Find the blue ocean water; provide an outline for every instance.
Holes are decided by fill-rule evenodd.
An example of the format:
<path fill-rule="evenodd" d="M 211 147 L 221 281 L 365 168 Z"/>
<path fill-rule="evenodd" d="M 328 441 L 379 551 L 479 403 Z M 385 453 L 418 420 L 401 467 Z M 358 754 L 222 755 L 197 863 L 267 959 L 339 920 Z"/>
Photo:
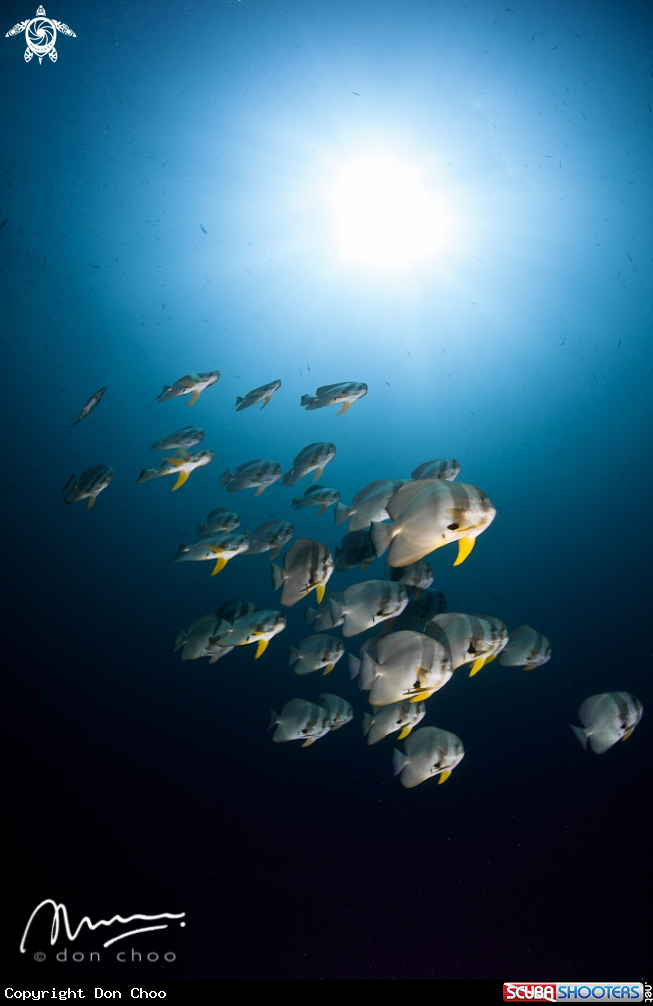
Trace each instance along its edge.
<path fill-rule="evenodd" d="M 80 3 L 45 10 L 71 27 L 77 37 L 56 36 L 57 61 L 24 62 L 25 35 L 1 39 L 3 104 L 0 215 L 4 429 L 5 601 L 13 852 L 12 967 L 50 981 L 57 972 L 53 949 L 39 965 L 17 948 L 27 917 L 42 898 L 64 901 L 73 917 L 186 911 L 188 925 L 142 946 L 177 958 L 146 965 L 157 980 L 409 980 L 639 977 L 645 964 L 647 707 L 649 700 L 650 500 L 652 18 L 649 5 L 634 3 L 358 2 Z M 170 563 L 212 508 L 233 507 L 247 529 L 277 517 L 333 549 L 347 530 L 313 509 L 293 511 L 289 501 L 311 483 L 229 495 L 218 484 L 224 469 L 265 457 L 288 469 L 300 448 L 315 441 L 334 441 L 338 451 L 320 481 L 341 491 L 344 503 L 374 478 L 402 478 L 431 457 L 457 458 L 461 480 L 484 488 L 498 515 L 464 564 L 453 569 L 453 545 L 428 557 L 450 610 L 494 615 L 512 628 L 528 622 L 552 640 L 553 660 L 532 673 L 491 664 L 471 680 L 463 670 L 428 702 L 426 720 L 462 737 L 467 755 L 448 782 L 404 790 L 391 773 L 392 738 L 368 749 L 359 730 L 367 702 L 341 660 L 329 678 L 294 675 L 286 651 L 308 633 L 301 602 L 259 660 L 244 646 L 213 666 L 172 653 L 175 633 L 232 596 L 275 609 L 268 554 L 238 557 L 212 579 L 209 563 Z M 314 700 L 324 686 L 353 702 L 355 721 L 309 748 L 271 744 L 267 716 L 294 695 Z M 567 726 L 588 694 L 627 690 L 644 702 L 644 718 L 632 738 L 599 757 L 582 750 Z M 202 427 L 215 460 L 172 494 L 172 478 L 134 485 L 142 468 L 158 464 L 151 442 L 191 423 Z M 370 391 L 344 415 L 299 409 L 300 396 L 337 381 L 366 381 Z M 92 508 L 62 505 L 65 479 L 101 462 L 115 468 L 116 478 Z M 217 370 L 222 378 L 187 411 L 184 399 L 155 403 L 162 387 L 191 372 Z M 267 408 L 235 413 L 235 397 L 278 377 L 284 382 Z M 101 963 L 80 962 L 85 975 L 121 979 L 120 965 L 103 949 Z M 328 590 L 385 574 L 381 558 L 365 573 L 333 574 Z M 104 384 L 107 394 L 90 417 L 71 427 L 85 400 Z M 35 14 L 16 2 L 4 8 L 6 28 Z"/>

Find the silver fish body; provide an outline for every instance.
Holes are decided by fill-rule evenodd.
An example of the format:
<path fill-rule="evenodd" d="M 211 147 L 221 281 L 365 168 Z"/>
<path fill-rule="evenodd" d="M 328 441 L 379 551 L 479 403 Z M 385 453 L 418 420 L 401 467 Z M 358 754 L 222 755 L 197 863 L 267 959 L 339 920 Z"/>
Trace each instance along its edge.
<path fill-rule="evenodd" d="M 336 415 L 340 415 L 348 410 L 355 401 L 367 395 L 368 387 L 365 383 L 347 382 L 318 387 L 315 396 L 303 395 L 300 404 L 306 411 L 310 411 L 338 404 L 342 406 Z"/>
<path fill-rule="evenodd" d="M 410 477 L 414 480 L 430 479 L 433 478 L 441 480 L 451 481 L 455 479 L 462 468 L 457 461 L 453 459 L 436 459 L 419 465 L 412 473 Z"/>
<path fill-rule="evenodd" d="M 325 586 L 333 571 L 333 559 L 326 545 L 311 539 L 299 538 L 284 555 L 284 569 L 271 562 L 271 571 L 274 590 L 281 588 L 280 602 L 285 606 L 293 606 L 315 588 L 318 604 L 323 598 Z"/>
<path fill-rule="evenodd" d="M 140 484 L 150 480 L 169 475 L 177 475 L 177 480 L 171 491 L 175 491 L 186 482 L 192 471 L 210 464 L 214 455 L 213 451 L 206 450 L 197 452 L 191 454 L 183 449 L 181 449 L 178 457 L 164 459 L 158 469 L 149 468 L 143 469 L 135 484 Z"/>
<path fill-rule="evenodd" d="M 445 781 L 464 756 L 464 748 L 461 740 L 456 735 L 435 727 L 421 727 L 404 740 L 404 753 L 395 749 L 393 757 L 393 770 L 395 775 L 400 775 L 400 781 L 405 788 L 413 788 L 430 778 L 437 776 L 439 784 Z"/>
<path fill-rule="evenodd" d="M 271 710 L 269 729 L 276 727 L 272 739 L 276 744 L 296 740 L 302 741 L 302 747 L 307 747 L 331 731 L 330 712 L 328 708 L 295 697 L 283 706 L 280 715 Z"/>
<path fill-rule="evenodd" d="M 227 492 L 234 492 L 256 487 L 255 497 L 260 495 L 268 487 L 280 479 L 282 475 L 282 469 L 278 463 L 261 459 L 255 459 L 237 467 L 234 474 L 228 469 L 223 473 L 220 479 L 220 486 L 226 486 Z"/>
<path fill-rule="evenodd" d="M 193 426 L 187 426 L 152 444 L 149 450 L 187 450 L 201 442 L 204 439 L 205 431 Z"/>
<path fill-rule="evenodd" d="M 365 631 L 380 622 L 400 614 L 408 603 L 408 595 L 404 585 L 384 580 L 371 580 L 348 587 L 343 593 L 343 599 L 339 602 L 331 599 L 331 617 L 335 625 L 342 619 L 344 637 L 350 637 Z"/>
<path fill-rule="evenodd" d="M 454 565 L 461 564 L 474 547 L 476 537 L 486 530 L 496 515 L 496 511 L 485 494 L 476 487 L 455 482 L 429 479 L 408 482 L 388 501 L 387 510 L 394 523 L 390 525 L 373 523 L 370 534 L 379 557 L 389 547 L 388 564 L 395 567 L 405 567 L 417 561 L 436 549 L 454 541 L 458 542 L 458 555 Z"/>
<path fill-rule="evenodd" d="M 196 402 L 203 390 L 216 383 L 220 377 L 219 371 L 201 373 L 192 373 L 179 379 L 171 386 L 165 385 L 160 395 L 156 397 L 155 401 L 160 402 L 187 395 L 191 396 L 186 408 L 191 406 Z"/>
<path fill-rule="evenodd" d="M 331 731 L 337 730 L 353 718 L 353 709 L 350 703 L 346 700 L 338 696 L 328 693 L 321 693 L 318 699 L 320 705 L 328 710 L 329 716 L 329 726 Z"/>
<path fill-rule="evenodd" d="M 270 401 L 274 393 L 278 390 L 282 383 L 281 380 L 276 380 L 259 387 L 249 392 L 244 398 L 239 396 L 236 398 L 236 411 L 241 411 L 259 403 L 262 402 L 261 409 L 265 408 Z"/>
<path fill-rule="evenodd" d="M 418 593 L 418 597 L 425 590 L 431 586 L 434 576 L 432 568 L 426 560 L 423 559 L 404 567 L 397 568 L 386 565 L 385 574 L 391 581 L 403 583 L 407 587 L 414 588 Z"/>
<path fill-rule="evenodd" d="M 344 654 L 344 643 L 340 640 L 325 633 L 321 633 L 301 640 L 297 647 L 290 646 L 289 651 L 289 665 L 294 665 L 293 669 L 296 675 L 305 675 L 323 669 L 323 675 L 328 674 Z"/>
<path fill-rule="evenodd" d="M 389 501 L 408 480 L 389 480 L 385 479 L 375 481 L 358 492 L 354 497 L 351 507 L 338 503 L 334 514 L 336 526 L 349 520 L 349 531 L 352 532 L 369 527 L 372 522 L 378 522 L 389 520 L 389 515 L 387 507 Z"/>
<path fill-rule="evenodd" d="M 643 705 L 635 696 L 627 692 L 609 692 L 592 696 L 583 702 L 578 712 L 583 728 L 569 724 L 572 730 L 585 750 L 589 739 L 591 750 L 597 754 L 603 753 L 619 741 L 624 741 L 628 739 L 641 719 L 643 711 Z"/>
<path fill-rule="evenodd" d="M 318 514 L 322 514 L 328 507 L 338 502 L 341 493 L 337 490 L 315 484 L 304 492 L 303 496 L 293 498 L 292 505 L 295 509 L 300 509 L 312 506 L 319 506 Z"/>
<path fill-rule="evenodd" d="M 286 616 L 281 612 L 274 610 L 261 610 L 242 615 L 230 621 L 224 619 L 219 622 L 212 640 L 222 646 L 239 646 L 257 642 L 257 649 L 255 659 L 259 658 L 272 638 L 286 627 Z"/>
<path fill-rule="evenodd" d="M 474 676 L 483 666 L 496 658 L 506 646 L 508 639 L 508 629 L 502 621 L 491 616 L 468 615 L 463 613 L 449 612 L 437 615 L 426 624 L 425 633 L 445 646 L 450 653 L 454 670 L 465 664 L 471 663 L 470 676 Z"/>
<path fill-rule="evenodd" d="M 84 472 L 78 480 L 73 473 L 66 483 L 62 491 L 66 494 L 64 498 L 64 503 L 71 504 L 86 499 L 88 500 L 87 508 L 89 509 L 93 506 L 98 495 L 109 486 L 115 475 L 115 470 L 106 465 L 96 465 Z"/>
<path fill-rule="evenodd" d="M 368 745 L 373 745 L 396 731 L 400 731 L 398 740 L 403 740 L 425 716 L 426 706 L 424 701 L 414 703 L 409 700 L 403 700 L 380 707 L 373 707 L 373 714 L 365 713 L 363 717 L 362 729 Z"/>
<path fill-rule="evenodd" d="M 521 626 L 510 632 L 507 643 L 499 657 L 499 663 L 504 666 L 524 666 L 527 671 L 543 665 L 550 660 L 552 649 L 550 641 L 540 633 L 528 626 Z"/>
<path fill-rule="evenodd" d="M 256 604 L 240 599 L 231 599 L 220 604 L 216 612 L 217 621 L 224 620 L 232 624 L 238 618 L 249 615 L 258 610 Z"/>
<path fill-rule="evenodd" d="M 363 572 L 367 569 L 370 563 L 375 560 L 376 554 L 368 533 L 365 529 L 347 533 L 342 540 L 340 546 L 336 546 L 334 557 L 336 561 L 335 572 L 345 572 L 360 565 Z"/>
<path fill-rule="evenodd" d="M 259 554 L 272 550 L 271 558 L 275 558 L 281 550 L 294 536 L 294 527 L 290 522 L 279 520 L 272 520 L 259 526 L 251 537 L 252 541 L 247 552 L 248 556 Z"/>
<path fill-rule="evenodd" d="M 91 396 L 80 412 L 77 418 L 72 425 L 76 425 L 90 414 L 98 405 L 106 391 L 106 386 L 100 389 Z"/>
<path fill-rule="evenodd" d="M 447 608 L 447 601 L 445 596 L 442 592 L 428 588 L 419 596 L 412 594 L 405 609 L 392 623 L 392 629 L 397 630 L 415 629 L 431 620 L 438 614 L 446 612 Z"/>
<path fill-rule="evenodd" d="M 219 620 L 213 613 L 202 617 L 191 624 L 187 633 L 183 629 L 178 632 L 174 645 L 174 652 L 181 650 L 181 661 L 193 660 L 204 657 L 208 657 L 211 664 L 232 651 L 233 647 L 221 647 L 210 641 L 217 627 Z"/>
<path fill-rule="evenodd" d="M 217 508 L 209 513 L 205 521 L 200 521 L 197 526 L 197 531 L 200 536 L 215 534 L 220 532 L 227 533 L 235 530 L 241 523 L 241 517 L 234 512 L 221 508 Z"/>
<path fill-rule="evenodd" d="M 315 471 L 314 481 L 321 477 L 324 467 L 336 456 L 336 446 L 330 442 L 317 442 L 304 447 L 295 458 L 293 462 L 293 467 L 283 475 L 283 485 L 287 487 L 291 486 L 311 471 Z"/>
<path fill-rule="evenodd" d="M 216 565 L 210 575 L 216 575 L 226 564 L 232 558 L 247 551 L 251 543 L 250 536 L 242 534 L 219 534 L 205 535 L 190 546 L 180 545 L 179 550 L 173 558 L 172 562 L 203 561 L 215 561 Z"/>
<path fill-rule="evenodd" d="M 453 670 L 449 653 L 442 644 L 421 633 L 405 630 L 384 636 L 373 637 L 361 646 L 359 662 L 350 656 L 350 669 L 353 673 L 357 668 L 359 688 L 370 692 L 369 699 L 371 705 L 377 707 L 384 706 L 403 701 L 418 702 L 424 700 L 443 687 L 452 678 Z"/>
<path fill-rule="evenodd" d="M 317 610 L 308 605 L 305 610 L 304 620 L 306 624 L 313 624 L 317 633 L 324 632 L 336 627 L 342 623 L 344 616 L 335 624 L 332 618 L 331 599 L 337 601 L 341 601 L 343 596 L 343 592 L 332 592 L 323 597 L 319 603 Z"/>

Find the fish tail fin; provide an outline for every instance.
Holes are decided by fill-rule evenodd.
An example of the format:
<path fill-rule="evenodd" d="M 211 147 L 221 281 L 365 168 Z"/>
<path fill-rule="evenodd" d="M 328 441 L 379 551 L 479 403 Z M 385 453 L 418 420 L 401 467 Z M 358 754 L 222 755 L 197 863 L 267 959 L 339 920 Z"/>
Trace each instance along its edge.
<path fill-rule="evenodd" d="M 370 730 L 374 717 L 368 713 L 364 713 L 362 723 L 362 730 L 363 736 L 367 736 Z"/>
<path fill-rule="evenodd" d="M 588 749 L 587 748 L 587 743 L 588 739 L 584 729 L 571 724 L 569 724 L 574 734 L 581 744 L 584 750 Z"/>
<path fill-rule="evenodd" d="M 161 393 L 157 397 L 156 395 L 155 401 L 159 402 L 165 400 L 165 395 L 172 390 L 172 386 L 164 385 Z"/>
<path fill-rule="evenodd" d="M 74 474 L 70 476 L 62 490 L 62 492 L 66 493 L 74 487 L 76 483 L 76 475 Z"/>
<path fill-rule="evenodd" d="M 392 761 L 393 771 L 393 775 L 396 776 L 400 774 L 404 768 L 408 760 L 407 756 L 398 750 L 394 748 Z"/>
<path fill-rule="evenodd" d="M 294 497 L 291 502 L 291 505 L 296 508 L 298 507 L 302 500 L 302 497 Z"/>
<path fill-rule="evenodd" d="M 161 449 L 162 440 L 157 440 L 151 445 L 150 450 L 157 450 Z"/>
<path fill-rule="evenodd" d="M 239 406 L 243 403 L 245 399 L 243 397 L 237 396 L 236 401 L 236 411 L 240 411 Z"/>
<path fill-rule="evenodd" d="M 334 520 L 336 527 L 349 519 L 353 511 L 353 507 L 348 507 L 337 502 L 334 513 Z"/>
<path fill-rule="evenodd" d="M 304 613 L 304 618 L 305 624 L 311 624 L 315 622 L 318 613 L 316 609 L 312 608 L 311 606 L 307 606 Z"/>
<path fill-rule="evenodd" d="M 271 709 L 270 712 L 270 716 L 268 726 L 268 730 L 271 729 L 279 723 L 281 718 L 278 713 Z"/>
<path fill-rule="evenodd" d="M 227 468 L 221 476 L 219 481 L 220 487 L 223 487 L 229 483 L 234 477 L 230 470 Z"/>
<path fill-rule="evenodd" d="M 286 578 L 286 573 L 275 563 L 271 562 L 270 566 L 273 585 L 273 589 L 276 590 L 282 586 Z"/>
<path fill-rule="evenodd" d="M 180 629 L 174 640 L 173 652 L 177 652 L 185 643 L 189 635 L 182 629 Z"/>
<path fill-rule="evenodd" d="M 361 690 L 371 691 L 378 676 L 376 672 L 378 665 L 369 659 L 360 662 L 359 681 L 359 686 Z"/>
<path fill-rule="evenodd" d="M 295 474 L 294 466 L 287 472 L 283 475 L 282 480 L 282 484 L 287 487 L 291 486 L 298 480 Z"/>
<path fill-rule="evenodd" d="M 317 397 L 306 394 L 301 397 L 300 406 L 305 407 L 309 406 L 315 401 Z"/>
<path fill-rule="evenodd" d="M 342 605 L 331 597 L 329 603 L 331 620 L 334 626 L 338 625 L 342 620 L 343 616 L 342 609 Z"/>
<path fill-rule="evenodd" d="M 354 680 L 355 678 L 359 676 L 360 668 L 361 664 L 361 660 L 353 655 L 354 654 L 349 654 L 348 659 L 349 664 L 350 680 Z"/>
<path fill-rule="evenodd" d="M 141 473 L 135 484 L 138 484 L 144 482 L 153 478 L 156 476 L 157 469 L 153 468 L 146 468 L 141 471 Z"/>
<path fill-rule="evenodd" d="M 289 655 L 288 664 L 291 665 L 299 660 L 300 656 L 300 653 L 298 649 L 290 645 L 289 650 Z"/>
<path fill-rule="evenodd" d="M 342 406 L 340 410 L 336 413 L 336 417 L 337 416 L 344 414 L 350 408 L 353 403 L 351 402 L 347 402 L 342 405 Z"/>
<path fill-rule="evenodd" d="M 395 529 L 394 525 L 377 522 L 372 522 L 369 534 L 377 558 L 381 556 L 387 549 L 391 543 L 395 533 Z"/>

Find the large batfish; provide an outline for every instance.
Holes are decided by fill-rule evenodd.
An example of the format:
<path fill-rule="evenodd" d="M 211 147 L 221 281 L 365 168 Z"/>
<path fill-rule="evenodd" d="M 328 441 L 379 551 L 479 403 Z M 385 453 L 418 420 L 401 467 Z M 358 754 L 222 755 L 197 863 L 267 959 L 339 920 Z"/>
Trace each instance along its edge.
<path fill-rule="evenodd" d="M 458 541 L 458 555 L 453 565 L 460 565 L 473 549 L 476 539 L 490 524 L 497 512 L 483 491 L 472 485 L 435 479 L 409 481 L 388 501 L 387 510 L 394 524 L 373 523 L 370 534 L 379 557 L 389 548 L 388 562 L 390 566 L 405 567 L 417 561 L 436 549 L 454 541 Z"/>

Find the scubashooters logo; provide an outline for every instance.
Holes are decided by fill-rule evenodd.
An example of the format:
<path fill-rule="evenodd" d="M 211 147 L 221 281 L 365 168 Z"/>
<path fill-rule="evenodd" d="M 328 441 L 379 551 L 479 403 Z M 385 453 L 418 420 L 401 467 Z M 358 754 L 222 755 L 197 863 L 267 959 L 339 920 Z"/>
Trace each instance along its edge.
<path fill-rule="evenodd" d="M 66 906 L 51 899 L 45 899 L 34 909 L 29 918 L 21 940 L 19 949 L 22 955 L 27 952 L 27 939 L 34 921 L 41 910 L 49 906 L 53 911 L 50 935 L 50 945 L 55 947 L 60 935 L 62 921 L 65 935 L 70 942 L 76 940 L 85 925 L 91 933 L 101 927 L 110 927 L 118 924 L 127 925 L 135 921 L 157 922 L 161 920 L 183 920 L 186 913 L 161 913 L 157 915 L 134 914 L 127 917 L 116 915 L 109 919 L 92 922 L 88 916 L 83 917 L 75 930 L 71 928 Z M 111 936 L 101 944 L 104 949 L 128 937 L 150 932 L 168 929 L 169 923 L 163 922 L 156 925 L 140 926 Z M 121 963 L 127 961 L 140 962 L 143 956 L 141 952 L 130 948 L 130 953 L 121 949 L 116 955 L 116 960 Z M 151 951 L 146 954 L 146 960 L 152 963 L 162 959 L 170 963 L 176 959 L 176 955 L 170 951 L 160 955 L 157 951 Z M 77 963 L 84 960 L 100 961 L 100 951 L 92 951 L 86 955 L 80 951 L 72 952 L 71 960 Z M 68 947 L 56 952 L 55 959 L 60 962 L 68 961 Z M 32 954 L 34 959 L 39 962 L 46 960 L 47 955 L 40 950 Z M 184 927 L 186 923 L 181 921 L 179 926 Z"/>
<path fill-rule="evenodd" d="M 66 25 L 58 21 L 46 17 L 44 7 L 39 5 L 35 17 L 15 25 L 7 32 L 5 37 L 17 35 L 24 31 L 27 47 L 24 56 L 26 62 L 30 62 L 34 55 L 38 56 L 40 65 L 43 57 L 47 54 L 52 62 L 56 62 L 58 55 L 55 46 L 57 31 L 68 36 L 76 37 L 75 33 Z"/>

